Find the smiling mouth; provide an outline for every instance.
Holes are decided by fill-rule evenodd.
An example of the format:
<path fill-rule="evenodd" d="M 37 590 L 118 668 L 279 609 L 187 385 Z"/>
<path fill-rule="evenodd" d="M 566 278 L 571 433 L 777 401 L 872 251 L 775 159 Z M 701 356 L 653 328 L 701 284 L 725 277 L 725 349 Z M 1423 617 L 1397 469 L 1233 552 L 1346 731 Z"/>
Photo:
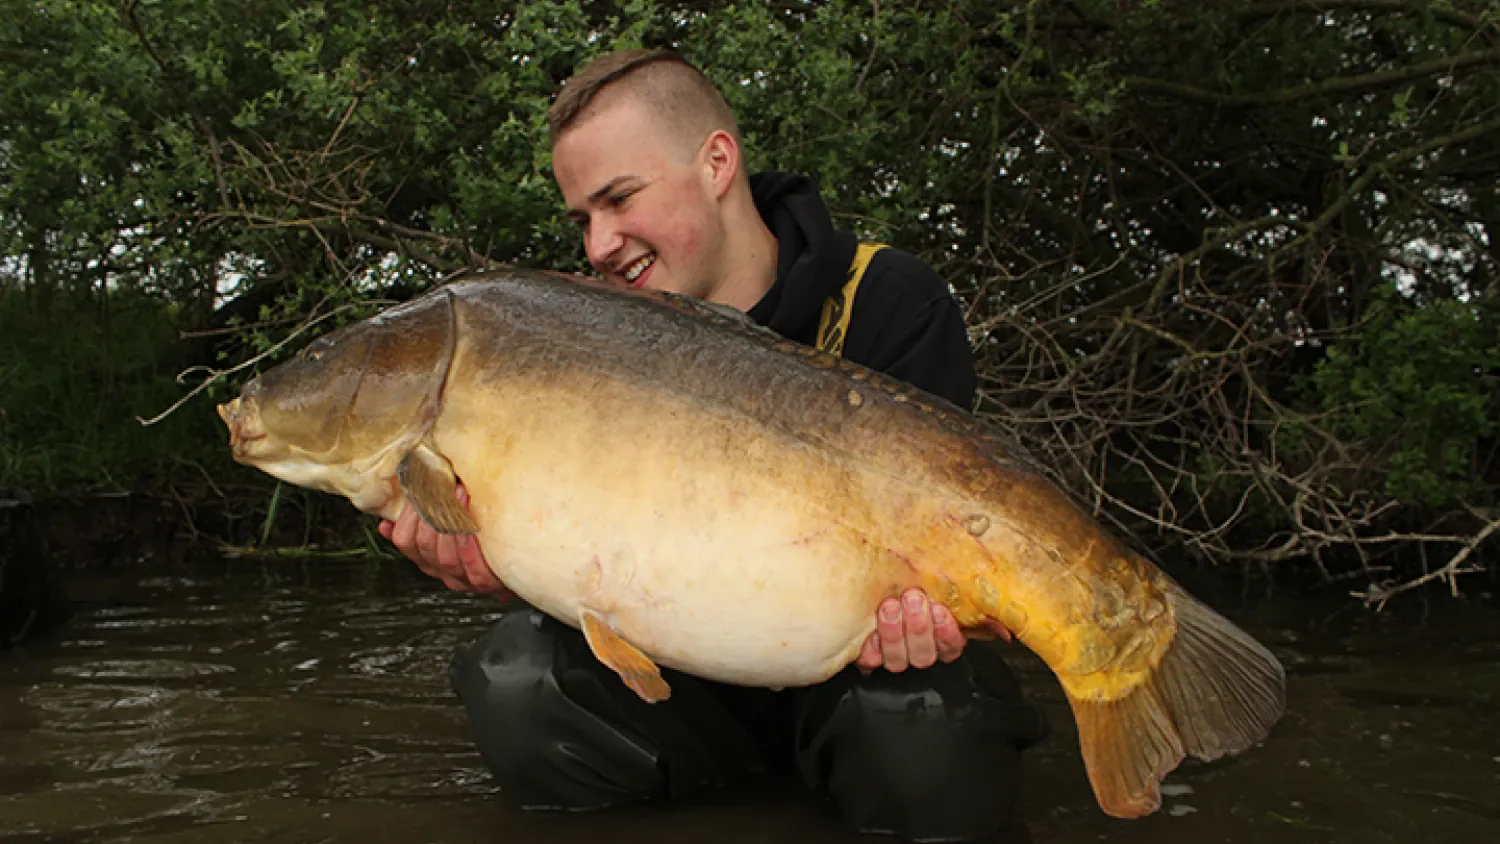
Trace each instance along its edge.
<path fill-rule="evenodd" d="M 642 256 L 627 266 L 622 273 L 627 283 L 633 285 L 640 279 L 642 275 L 655 264 L 656 256 L 653 252 Z"/>

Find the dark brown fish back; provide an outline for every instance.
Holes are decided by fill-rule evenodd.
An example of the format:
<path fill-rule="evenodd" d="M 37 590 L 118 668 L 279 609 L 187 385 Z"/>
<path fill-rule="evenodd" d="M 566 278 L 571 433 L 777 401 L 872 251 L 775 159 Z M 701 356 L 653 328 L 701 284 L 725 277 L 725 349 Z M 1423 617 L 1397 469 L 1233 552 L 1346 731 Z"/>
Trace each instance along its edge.
<path fill-rule="evenodd" d="M 622 288 L 592 279 L 541 272 L 507 271 L 457 281 L 448 286 L 485 325 L 503 326 L 503 333 L 527 336 L 496 354 L 513 355 L 507 366 L 590 366 L 613 375 L 646 379 L 662 388 L 690 392 L 719 407 L 731 407 L 769 424 L 783 423 L 789 433 L 828 432 L 830 437 L 865 425 L 869 439 L 840 440 L 845 445 L 862 440 L 871 450 L 895 447 L 890 437 L 915 433 L 929 441 L 911 445 L 943 458 L 950 470 L 968 474 L 986 467 L 1033 475 L 1045 483 L 1045 475 L 1020 445 L 968 411 L 860 364 L 786 339 L 728 309 L 678 294 Z M 801 406 L 787 406 L 790 396 L 797 396 Z"/>

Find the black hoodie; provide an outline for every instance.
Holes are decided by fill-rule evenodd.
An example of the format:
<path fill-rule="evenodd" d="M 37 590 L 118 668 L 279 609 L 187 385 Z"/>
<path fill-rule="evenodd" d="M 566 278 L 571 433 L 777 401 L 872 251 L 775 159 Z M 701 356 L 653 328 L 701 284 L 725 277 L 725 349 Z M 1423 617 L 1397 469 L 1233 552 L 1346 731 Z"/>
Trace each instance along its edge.
<path fill-rule="evenodd" d="M 856 293 L 842 356 L 906 382 L 966 409 L 972 409 L 977 380 L 962 311 L 940 277 L 915 255 L 888 246 L 873 257 Z M 767 171 L 749 177 L 757 208 L 778 242 L 777 276 L 773 288 L 748 312 L 751 319 L 789 339 L 813 346 L 823 302 L 844 285 L 857 246 L 853 234 L 836 228 L 812 181 L 805 176 Z"/>

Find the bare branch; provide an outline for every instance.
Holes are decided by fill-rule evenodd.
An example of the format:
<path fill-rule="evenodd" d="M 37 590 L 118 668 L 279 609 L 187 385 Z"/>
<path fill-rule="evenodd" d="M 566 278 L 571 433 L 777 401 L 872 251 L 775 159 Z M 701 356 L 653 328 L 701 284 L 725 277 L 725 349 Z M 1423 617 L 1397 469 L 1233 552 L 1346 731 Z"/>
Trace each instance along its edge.
<path fill-rule="evenodd" d="M 1240 12 L 1239 17 L 1252 18 L 1278 15 L 1284 13 L 1319 13 L 1329 11 L 1367 11 L 1409 14 L 1426 17 L 1460 27 L 1477 31 L 1496 28 L 1496 23 L 1490 22 L 1440 6 L 1427 0 L 1283 0 L 1279 2 L 1271 2 L 1253 5 Z"/>
<path fill-rule="evenodd" d="M 1390 86 L 1438 74 L 1450 74 L 1473 66 L 1500 64 L 1500 48 L 1492 50 L 1447 56 L 1407 67 L 1330 79 L 1315 83 L 1286 89 L 1250 94 L 1226 94 L 1207 90 L 1177 82 L 1134 76 L 1122 80 L 1129 90 L 1144 93 L 1156 93 L 1203 104 L 1242 108 L 1250 108 L 1280 105 L 1332 95 L 1353 93 L 1371 89 Z"/>
<path fill-rule="evenodd" d="M 1362 591 L 1351 591 L 1351 596 L 1362 599 L 1367 606 L 1375 605 L 1377 609 L 1383 608 L 1386 602 L 1396 595 L 1438 580 L 1447 582 L 1453 595 L 1458 595 L 1456 579 L 1459 575 L 1481 571 L 1482 567 L 1477 564 L 1467 567 L 1463 565 L 1470 555 L 1500 527 L 1500 518 L 1491 521 L 1464 542 L 1463 547 L 1441 568 L 1398 585 L 1374 584 Z M 1452 541 L 1449 537 L 1444 540 Z"/>
<path fill-rule="evenodd" d="M 149 420 L 136 416 L 136 420 L 143 426 L 149 426 L 160 422 L 187 402 L 219 380 L 249 367 L 274 354 L 298 336 L 320 323 L 338 314 L 356 307 L 363 307 L 374 304 L 396 304 L 392 302 L 378 300 L 346 304 L 319 316 L 311 317 L 281 340 L 262 352 L 228 369 L 221 370 L 200 366 L 192 367 L 179 374 L 177 378 L 178 383 L 182 383 L 187 376 L 196 372 L 207 370 L 207 377 L 187 394 L 175 402 L 161 413 Z"/>

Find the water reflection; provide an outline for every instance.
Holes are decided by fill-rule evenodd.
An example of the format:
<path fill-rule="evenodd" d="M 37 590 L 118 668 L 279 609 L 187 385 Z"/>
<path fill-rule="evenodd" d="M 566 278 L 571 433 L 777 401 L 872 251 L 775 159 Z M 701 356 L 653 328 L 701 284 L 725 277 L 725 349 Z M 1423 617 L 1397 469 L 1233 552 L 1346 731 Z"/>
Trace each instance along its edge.
<path fill-rule="evenodd" d="M 822 803 L 779 784 L 761 784 L 677 807 L 553 818 L 524 816 L 507 807 L 474 753 L 444 673 L 452 647 L 479 634 L 496 611 L 487 600 L 447 593 L 402 565 L 338 563 L 300 565 L 205 561 L 184 574 L 82 574 L 71 587 L 85 605 L 66 633 L 48 642 L 0 655 L 0 842 L 447 841 L 561 842 L 643 837 L 659 842 L 832 842 L 857 840 Z M 1028 689 L 1048 706 L 1055 734 L 1028 758 L 1032 779 L 1022 805 L 1026 826 L 1004 840 L 1258 842 L 1491 841 L 1500 830 L 1500 731 L 1493 716 L 1500 699 L 1500 627 L 1491 611 L 1446 604 L 1439 623 L 1315 608 L 1306 602 L 1267 601 L 1235 614 L 1283 658 L 1289 673 L 1290 712 L 1267 746 L 1227 764 L 1188 765 L 1168 779 L 1163 812 L 1138 823 L 1115 822 L 1099 813 L 1087 787 L 1067 711 L 1054 682 L 1035 660 L 1011 649 Z"/>

